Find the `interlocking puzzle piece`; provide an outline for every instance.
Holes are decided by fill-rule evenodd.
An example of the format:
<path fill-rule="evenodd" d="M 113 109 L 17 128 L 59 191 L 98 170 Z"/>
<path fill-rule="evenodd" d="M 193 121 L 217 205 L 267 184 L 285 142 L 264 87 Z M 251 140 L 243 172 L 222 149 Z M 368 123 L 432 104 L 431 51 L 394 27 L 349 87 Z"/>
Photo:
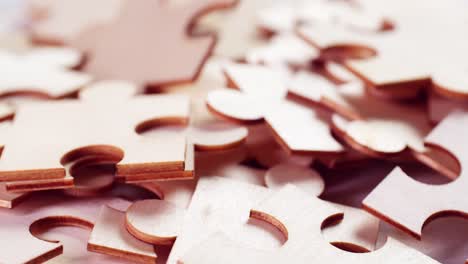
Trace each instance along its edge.
<path fill-rule="evenodd" d="M 297 263 L 337 263 L 341 262 L 352 263 L 394 263 L 398 262 L 411 263 L 440 263 L 392 239 L 388 240 L 386 246 L 379 250 L 365 254 L 358 254 L 339 250 L 322 240 L 320 230 L 324 221 L 341 213 L 338 209 L 320 201 L 312 199 L 296 187 L 288 185 L 255 206 L 250 212 L 250 216 L 267 222 L 279 229 L 287 240 L 279 250 L 272 251 L 255 249 L 234 241 L 225 234 L 217 233 L 194 247 L 180 259 L 180 263 L 238 263 L 242 262 L 255 263 L 284 263 L 288 262 Z"/>
<path fill-rule="evenodd" d="M 448 217 L 436 219 L 424 228 L 424 231 L 420 240 L 418 240 L 404 232 L 390 225 L 383 222 L 381 224 L 377 246 L 380 247 L 388 236 L 394 237 L 405 244 L 412 247 L 425 254 L 443 263 L 451 264 L 466 263 L 468 255 L 468 243 L 466 243 L 466 237 L 468 237 L 468 225 L 466 224 L 466 220 L 458 217 Z"/>
<path fill-rule="evenodd" d="M 75 50 L 64 48 L 35 48 L 20 54 L 12 53 L 4 50 L 0 52 L 0 66 L 2 69 L 2 74 L 0 78 L 0 96 L 4 96 L 20 94 L 28 94 L 40 96 L 48 98 L 60 98 L 74 93 L 88 84 L 91 80 L 91 76 L 75 71 L 70 70 L 82 64 L 82 55 Z"/>
<path fill-rule="evenodd" d="M 465 169 L 468 154 L 463 139 L 468 131 L 468 115 L 464 112 L 454 112 L 441 122 L 429 135 L 426 139 L 425 144 L 448 153 L 456 158 L 461 168 L 461 172 L 458 178 L 453 182 L 443 185 L 437 185 L 423 184 L 410 178 L 399 168 L 393 170 L 366 198 L 363 202 L 366 209 L 370 212 L 411 234 L 417 238 L 421 237 L 422 228 L 433 219 L 444 216 L 451 215 L 462 216 L 466 217 L 468 213 L 468 200 L 464 194 L 464 190 L 468 180 Z M 434 167 L 439 166 L 436 163 Z"/>
<path fill-rule="evenodd" d="M 275 33 L 284 32 L 293 32 L 298 25 L 331 24 L 335 24 L 345 28 L 361 31 L 374 32 L 387 29 L 388 23 L 384 17 L 372 13 L 359 3 L 347 1 L 329 1 L 325 0 L 313 1 L 306 1 L 301 0 L 297 1 L 277 2 L 270 6 L 259 11 L 258 16 L 258 26 L 265 30 Z"/>
<path fill-rule="evenodd" d="M 7 191 L 6 188 L 5 184 L 0 184 L 0 207 L 7 208 L 12 208 L 25 199 L 30 194 L 26 192 L 22 192 L 16 193 Z"/>
<path fill-rule="evenodd" d="M 328 25 L 320 25 L 306 26 L 300 30 L 300 35 L 317 47 L 330 55 L 337 52 L 348 68 L 373 88 L 375 93 L 394 98 L 413 98 L 418 96 L 422 89 L 430 88 L 444 97 L 466 100 L 468 83 L 466 76 L 468 65 L 464 57 L 459 55 L 468 44 L 468 36 L 458 34 L 468 22 L 468 16 L 454 3 L 441 3 L 437 1 L 415 1 L 408 5 L 405 1 L 366 1 L 360 1 L 372 12 L 382 12 L 392 19 L 396 25 L 394 30 L 378 34 L 366 34 Z M 365 55 L 366 59 L 353 59 L 354 55 Z M 446 67 L 439 67 L 439 65 L 449 65 Z"/>
<path fill-rule="evenodd" d="M 286 100 L 287 88 L 285 81 L 288 77 L 282 72 L 277 72 L 262 66 L 254 66 L 235 64 L 228 64 L 225 68 L 229 83 L 240 90 L 220 90 L 209 93 L 207 100 L 210 110 L 229 120 L 233 120 L 248 124 L 263 122 L 267 123 L 274 133 L 275 137 L 288 152 L 295 154 L 336 154 L 343 151 L 342 146 L 334 140 L 330 133 L 328 125 L 318 117 L 314 111 L 293 102 Z"/>
<path fill-rule="evenodd" d="M 199 17 L 211 11 L 231 7 L 236 0 L 200 0 L 192 1 L 181 7 L 171 7 L 170 2 L 150 0 L 141 1 L 127 1 L 117 19 L 111 24 L 97 26 L 80 34 L 79 41 L 76 45 L 91 57 L 83 69 L 90 73 L 100 79 L 122 79 L 134 82 L 140 85 L 158 85 L 193 81 L 198 75 L 215 44 L 216 37 L 212 34 L 196 35 L 190 32 Z"/>
<path fill-rule="evenodd" d="M 0 209 L 0 223 L 4 228 L 0 229 L 1 235 L 10 239 L 1 241 L 0 261 L 7 263 L 15 263 L 42 262 L 61 254 L 63 249 L 61 243 L 53 243 L 37 239 L 33 234 L 51 226 L 62 226 L 70 225 L 82 227 L 86 229 L 91 229 L 98 218 L 98 214 L 101 207 L 108 204 L 113 207 L 118 208 L 124 208 L 130 204 L 127 201 L 117 198 L 71 199 L 65 196 L 58 196 L 54 194 L 41 193 L 36 195 L 18 206 L 14 210 Z M 144 251 L 147 256 L 156 257 L 152 246 L 137 240 L 131 236 L 126 236 L 127 242 L 124 249 L 130 249 L 136 252 Z M 106 233 L 108 241 L 121 241 L 120 237 L 122 232 L 126 232 L 124 226 L 120 226 L 119 232 L 112 233 Z"/>
<path fill-rule="evenodd" d="M 294 75 L 290 83 L 290 90 L 298 99 L 314 105 L 322 106 L 335 114 L 332 119 L 332 127 L 334 132 L 354 149 L 362 153 L 373 156 L 382 157 L 394 156 L 408 150 L 420 153 L 424 152 L 423 139 L 429 132 L 431 128 L 427 121 L 426 113 L 423 105 L 415 103 L 409 104 L 383 100 L 370 96 L 362 83 L 353 81 L 340 85 L 336 85 L 316 74 L 302 71 Z"/>
<path fill-rule="evenodd" d="M 458 109 L 468 110 L 468 106 L 462 101 L 456 101 L 445 98 L 439 95 L 434 92 L 430 92 L 428 100 L 428 113 L 431 123 L 436 124 L 440 122 L 445 118 L 452 112 Z"/>
<path fill-rule="evenodd" d="M 5 144 L 0 162 L 0 181 L 6 182 L 37 181 L 69 181 L 72 177 L 66 177 L 66 171 L 62 164 L 66 164 L 84 156 L 105 156 L 117 162 L 117 176 L 131 181 L 167 178 L 191 178 L 193 170 L 193 147 L 190 142 L 186 142 L 185 135 L 162 131 L 154 137 L 147 137 L 137 134 L 138 131 L 157 126 L 163 126 L 170 122 L 187 123 L 189 108 L 188 98 L 181 96 L 137 96 L 132 98 L 136 88 L 126 83 L 104 82 L 93 86 L 80 93 L 81 100 L 73 100 L 25 105 L 16 111 L 15 118 L 4 140 Z M 40 136 L 40 140 L 30 135 L 31 131 Z M 12 188 L 8 182 L 7 189 Z M 47 155 L 42 154 L 46 151 Z"/>
<path fill-rule="evenodd" d="M 46 1 L 41 0 L 37 1 L 30 1 L 32 12 L 37 13 L 37 12 L 44 13 L 43 17 L 38 19 L 32 23 L 31 34 L 34 41 L 37 42 L 51 44 L 73 44 L 79 34 L 88 28 L 100 24 L 109 23 L 115 19 L 125 1 L 123 0 L 86 1 L 72 0 L 60 1 L 52 0 Z"/>

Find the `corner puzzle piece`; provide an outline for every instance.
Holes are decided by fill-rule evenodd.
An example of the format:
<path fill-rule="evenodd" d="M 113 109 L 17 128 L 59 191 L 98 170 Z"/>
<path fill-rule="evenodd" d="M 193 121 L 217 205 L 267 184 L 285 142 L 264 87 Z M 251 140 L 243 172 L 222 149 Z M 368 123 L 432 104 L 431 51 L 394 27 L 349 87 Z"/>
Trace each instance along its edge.
<path fill-rule="evenodd" d="M 168 1 L 142 0 L 140 1 L 127 1 L 118 17 L 114 23 L 98 26 L 82 33 L 78 38 L 80 43 L 74 44 L 89 55 L 90 59 L 84 68 L 85 71 L 91 73 L 99 79 L 121 79 L 134 82 L 140 85 L 158 85 L 193 81 L 198 75 L 215 44 L 215 35 L 198 35 L 192 34 L 191 30 L 199 17 L 211 11 L 231 7 L 236 0 L 200 0 L 192 1 L 181 7 L 172 7 Z"/>
<path fill-rule="evenodd" d="M 212 111 L 227 119 L 249 124 L 262 122 L 266 122 L 271 128 L 276 138 L 288 152 L 295 154 L 337 154 L 343 151 L 342 146 L 333 139 L 326 123 L 319 119 L 315 112 L 305 107 L 286 100 L 287 90 L 284 73 L 271 70 L 265 67 L 234 64 L 229 64 L 225 68 L 229 83 L 241 91 L 229 90 L 212 91 L 207 98 L 207 103 Z"/>
<path fill-rule="evenodd" d="M 393 239 L 388 240 L 386 246 L 379 250 L 363 254 L 359 254 L 343 251 L 335 248 L 330 244 L 323 241 L 320 231 L 324 221 L 341 213 L 338 209 L 326 203 L 313 199 L 292 185 L 288 185 L 279 191 L 271 195 L 262 202 L 256 205 L 250 212 L 250 217 L 259 219 L 269 223 L 279 229 L 287 239 L 285 243 L 280 249 L 273 251 L 255 249 L 234 241 L 225 234 L 217 233 L 194 247 L 181 258 L 180 262 L 186 264 L 205 263 L 287 263 L 339 263 L 343 262 L 350 263 L 439 263 Z"/>
<path fill-rule="evenodd" d="M 418 240 L 404 232 L 382 221 L 379 233 L 379 238 L 377 243 L 377 247 L 380 247 L 384 242 L 388 236 L 394 237 L 405 244 L 443 263 L 450 264 L 467 263 L 468 259 L 468 244 L 466 240 L 468 236 L 468 226 L 466 220 L 458 217 L 447 217 L 436 219 L 424 228 L 424 231 L 420 240 Z"/>
<path fill-rule="evenodd" d="M 88 84 L 91 80 L 90 76 L 76 71 L 70 70 L 82 64 L 82 55 L 75 50 L 64 48 L 34 48 L 23 53 L 17 54 L 6 51 L 0 51 L 0 68 L 2 68 L 2 74 L 0 77 L 0 97 L 21 94 L 28 94 L 40 96 L 48 98 L 60 98 L 74 93 Z"/>
<path fill-rule="evenodd" d="M 104 156 L 117 161 L 117 176 L 127 180 L 173 178 L 191 178 L 193 173 L 193 148 L 184 136 L 163 131 L 155 137 L 146 137 L 137 133 L 149 128 L 166 125 L 168 121 L 183 123 L 187 122 L 189 110 L 188 98 L 181 96 L 133 96 L 136 88 L 126 83 L 104 82 L 93 86 L 80 93 L 81 100 L 74 100 L 26 105 L 18 109 L 9 131 L 4 139 L 5 143 L 0 161 L 0 181 L 7 182 L 36 181 L 63 181 L 67 173 L 62 164 L 67 164 L 85 156 Z M 30 136 L 31 131 L 42 140 Z M 46 151 L 47 155 L 42 154 Z"/>
<path fill-rule="evenodd" d="M 68 45 L 72 44 L 80 33 L 93 26 L 110 22 L 116 19 L 121 7 L 125 2 L 125 0 L 86 1 L 72 0 L 61 1 L 54 0 L 42 1 L 44 0 L 34 1 L 30 1 L 30 9 L 34 12 L 39 12 L 44 13 L 44 17 L 40 18 L 32 23 L 31 33 L 32 37 L 35 42 L 50 44 L 61 44 Z"/>
<path fill-rule="evenodd" d="M 363 34 L 328 25 L 311 25 L 300 29 L 300 35 L 327 54 L 333 56 L 337 51 L 339 59 L 344 59 L 344 65 L 374 89 L 375 93 L 393 98 L 404 99 L 417 97 L 423 89 L 430 88 L 444 97 L 466 100 L 468 91 L 468 78 L 467 80 L 468 65 L 465 59 L 459 55 L 468 44 L 468 37 L 459 35 L 468 20 L 468 16 L 454 3 L 441 3 L 435 0 L 427 1 L 414 1 L 409 4 L 404 1 L 373 1 L 363 0 L 363 4 L 372 12 L 382 12 L 392 19 L 396 25 L 395 30 L 378 34 Z M 366 59 L 355 59 L 353 55 L 365 55 Z M 437 65 L 449 65 L 442 68 Z M 445 19 L 450 16 L 450 20 Z"/>
<path fill-rule="evenodd" d="M 468 131 L 468 115 L 464 112 L 454 112 L 438 125 L 429 135 L 426 139 L 426 144 L 446 152 L 455 157 L 458 161 L 461 167 L 461 172 L 458 178 L 453 182 L 443 185 L 435 185 L 423 184 L 410 178 L 399 168 L 394 169 L 364 200 L 363 204 L 367 210 L 382 219 L 409 233 L 417 238 L 421 237 L 422 228 L 428 223 L 436 218 L 451 215 L 466 217 L 468 216 L 468 199 L 464 193 L 468 178 L 466 174 L 465 168 L 468 164 L 467 159 L 468 155 L 466 146 L 463 141 L 465 136 Z M 439 166 L 436 163 L 434 167 Z"/>
<path fill-rule="evenodd" d="M 384 157 L 394 156 L 400 154 L 409 149 L 418 153 L 424 152 L 423 139 L 429 132 L 431 128 L 427 121 L 425 109 L 423 105 L 403 103 L 382 100 L 369 95 L 365 86 L 361 82 L 353 81 L 340 85 L 336 85 L 316 74 L 301 71 L 292 76 L 289 86 L 291 91 L 297 99 L 309 104 L 321 106 L 336 114 L 332 118 L 331 126 L 334 132 L 354 149 L 362 153 L 373 156 Z"/>
<path fill-rule="evenodd" d="M 129 202 L 116 198 L 72 199 L 54 194 L 41 193 L 31 198 L 17 207 L 13 210 L 0 209 L 0 224 L 6 228 L 0 229 L 0 235 L 10 238 L 7 240 L 2 240 L 0 248 L 1 261 L 7 263 L 16 263 L 43 262 L 60 254 L 63 250 L 61 244 L 44 241 L 36 238 L 33 234 L 41 231 L 45 228 L 53 226 L 62 226 L 71 225 L 86 228 L 92 228 L 93 224 L 96 220 L 101 206 L 109 204 L 113 207 L 120 208 L 125 208 Z M 147 256 L 156 257 L 152 246 L 137 240 L 131 236 L 127 236 L 126 239 L 125 249 L 130 249 L 139 252 L 143 250 Z M 122 232 L 126 232 L 125 227 L 121 225 L 119 233 L 108 233 L 107 238 L 111 241 L 120 241 L 119 237 Z"/>
<path fill-rule="evenodd" d="M 143 243 L 134 238 L 125 228 L 125 213 L 107 206 L 103 206 L 95 223 L 88 242 L 88 250 L 109 255 L 131 260 L 138 263 L 156 263 L 156 256 L 152 245 Z"/>
<path fill-rule="evenodd" d="M 297 0 L 299 1 L 277 2 L 270 6 L 259 11 L 258 16 L 258 26 L 263 29 L 273 33 L 290 32 L 294 31 L 298 25 L 335 24 L 341 27 L 362 32 L 375 32 L 387 29 L 388 23 L 384 17 L 371 12 L 358 2 L 354 1 L 329 1 L 325 0 L 311 1 Z"/>

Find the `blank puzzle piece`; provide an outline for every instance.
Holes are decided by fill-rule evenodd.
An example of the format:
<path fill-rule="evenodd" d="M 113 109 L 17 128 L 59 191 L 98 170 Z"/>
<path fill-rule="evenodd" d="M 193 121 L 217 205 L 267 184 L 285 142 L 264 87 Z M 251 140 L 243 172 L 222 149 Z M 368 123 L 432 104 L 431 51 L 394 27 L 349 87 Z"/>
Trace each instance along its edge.
<path fill-rule="evenodd" d="M 62 244 L 56 243 L 41 240 L 33 236 L 34 233 L 39 232 L 46 228 L 54 226 L 68 226 L 66 225 L 78 226 L 87 229 L 91 229 L 98 219 L 103 217 L 98 216 L 102 206 L 107 205 L 124 210 L 129 204 L 129 202 L 116 198 L 71 199 L 65 196 L 50 195 L 42 193 L 17 206 L 14 210 L 0 209 L 0 222 L 2 226 L 9 226 L 0 230 L 1 235 L 10 239 L 1 241 L 0 260 L 5 263 L 25 263 L 36 262 L 41 263 L 62 253 Z M 113 228 L 115 232 L 105 232 L 106 237 L 102 239 L 101 245 L 107 247 L 113 247 L 113 252 L 119 252 L 131 259 L 132 255 L 142 254 L 149 258 L 156 259 L 156 254 L 153 249 L 153 246 L 140 241 L 127 234 L 124 225 L 118 226 L 113 226 L 106 229 Z"/>
<path fill-rule="evenodd" d="M 442 185 L 435 185 L 423 184 L 410 178 L 399 168 L 394 169 L 365 199 L 363 203 L 367 210 L 381 218 L 391 223 L 418 238 L 420 238 L 424 225 L 435 218 L 450 215 L 468 217 L 468 200 L 465 194 L 468 178 L 465 171 L 468 155 L 464 138 L 468 130 L 468 115 L 464 112 L 454 112 L 445 119 L 430 133 L 426 139 L 426 144 L 446 152 L 455 157 L 461 167 L 461 172 L 457 179 L 450 183 Z"/>
<path fill-rule="evenodd" d="M 0 162 L 0 181 L 7 182 L 7 190 L 13 182 L 24 181 L 49 181 L 57 185 L 69 179 L 62 164 L 66 164 L 84 156 L 106 156 L 118 161 L 116 175 L 127 180 L 173 178 L 191 178 L 193 171 L 193 147 L 190 142 L 186 142 L 184 134 L 162 131 L 155 136 L 146 137 L 136 132 L 155 126 L 164 126 L 165 122 L 179 122 L 184 123 L 188 122 L 189 104 L 188 98 L 181 96 L 167 96 L 161 95 L 132 97 L 136 88 L 126 83 L 112 82 L 104 82 L 93 86 L 80 93 L 81 100 L 71 100 L 25 105 L 19 108 L 9 130 L 4 132 L 4 147 Z M 58 186 L 46 186 L 47 189 Z M 30 135 L 33 130 L 35 136 Z"/>
<path fill-rule="evenodd" d="M 228 64 L 225 68 L 229 83 L 240 90 L 224 90 L 214 91 L 208 94 L 207 103 L 212 111 L 225 118 L 248 124 L 261 122 L 265 121 L 273 131 L 276 138 L 288 152 L 295 154 L 305 153 L 310 154 L 337 154 L 344 151 L 342 146 L 331 136 L 328 125 L 318 117 L 314 111 L 293 102 L 286 100 L 287 88 L 285 81 L 288 77 L 281 71 L 276 72 L 265 67 L 234 64 Z"/>
<path fill-rule="evenodd" d="M 428 123 L 425 109 L 422 104 L 412 104 L 382 100 L 369 95 L 363 83 L 354 80 L 340 85 L 335 84 L 314 73 L 300 71 L 292 76 L 289 85 L 289 91 L 295 98 L 308 104 L 321 106 L 336 114 L 332 118 L 331 127 L 336 134 L 353 148 L 365 154 L 379 157 L 397 154 L 409 149 L 418 153 L 424 152 L 423 139 L 430 131 L 431 127 Z"/>
<path fill-rule="evenodd" d="M 191 34 L 191 28 L 199 17 L 211 11 L 231 7 L 236 0 L 201 0 L 191 1 L 183 6 L 173 7 L 168 1 L 142 0 L 140 1 L 127 1 L 118 17 L 113 23 L 100 25 L 87 30 L 78 36 L 79 42 L 75 45 L 89 55 L 90 59 L 83 69 L 87 72 L 92 73 L 97 79 L 122 79 L 134 82 L 140 85 L 158 85 L 193 81 L 197 76 L 215 44 L 216 37 L 212 34 L 197 35 Z"/>
<path fill-rule="evenodd" d="M 373 88 L 376 93 L 394 98 L 412 98 L 418 96 L 422 89 L 432 87 L 434 91 L 446 97 L 466 100 L 468 91 L 468 80 L 467 76 L 468 68 L 467 60 L 460 55 L 468 44 L 468 37 L 460 34 L 468 20 L 466 13 L 462 11 L 456 3 L 442 3 L 434 0 L 428 1 L 414 1 L 409 4 L 405 1 L 361 1 L 370 11 L 385 14 L 395 23 L 395 30 L 373 34 L 364 34 L 358 31 L 348 30 L 331 25 L 312 25 L 301 28 L 298 33 L 317 47 L 332 55 L 335 51 L 344 56 L 344 64 L 353 72 Z M 364 55 L 365 59 L 352 59 L 356 55 Z"/>
<path fill-rule="evenodd" d="M 89 83 L 93 79 L 89 75 L 71 70 L 80 65 L 82 61 L 82 55 L 76 50 L 65 48 L 34 48 L 19 54 L 4 51 L 0 51 L 0 67 L 2 71 L 0 78 L 0 96 L 4 96 L 20 94 L 26 94 L 37 95 L 48 98 L 60 98 L 74 93 Z"/>
<path fill-rule="evenodd" d="M 288 263 L 386 263 L 439 263 L 393 239 L 388 239 L 386 246 L 376 251 L 363 254 L 358 254 L 340 250 L 325 242 L 321 236 L 320 231 L 324 221 L 329 218 L 341 213 L 339 209 L 321 201 L 312 199 L 293 185 L 288 185 L 279 191 L 269 196 L 250 210 L 250 217 L 265 221 L 269 223 L 281 231 L 287 240 L 278 251 L 261 250 L 250 247 L 231 239 L 228 235 L 218 232 L 194 247 L 180 258 L 180 262 L 185 264 L 198 263 Z"/>
<path fill-rule="evenodd" d="M 187 210 L 170 201 L 148 200 L 135 202 L 127 211 L 126 222 L 127 228 L 133 235 L 146 242 L 158 245 L 171 244 L 175 241 L 168 263 L 176 263 L 177 259 L 192 246 L 220 230 L 228 233 L 239 241 L 252 241 L 252 245 L 256 245 L 260 248 L 266 247 L 270 248 L 279 246 L 277 239 L 272 239 L 271 234 L 254 227 L 248 221 L 249 208 L 252 204 L 261 200 L 273 192 L 262 186 L 250 184 L 226 178 L 212 177 L 203 177 L 199 181 Z M 334 243 L 346 243 L 358 248 L 368 250 L 373 249 L 376 241 L 378 230 L 378 220 L 360 210 L 344 206 L 340 206 L 344 211 L 346 215 L 342 224 L 324 229 L 324 235 Z M 292 173 L 297 179 L 301 178 L 301 184 L 310 188 L 320 191 L 311 195 L 308 199 L 314 199 L 320 193 L 324 183 L 318 174 L 314 174 L 312 178 L 306 179 L 311 176 L 311 172 L 304 167 L 298 168 L 291 165 L 286 165 L 267 173 L 269 178 L 288 173 Z M 245 170 L 238 170 L 237 173 L 245 173 Z M 233 201 L 232 196 L 238 197 Z M 239 176 L 232 176 L 238 180 Z M 323 202 L 334 206 L 334 204 Z"/>
<path fill-rule="evenodd" d="M 347 28 L 367 32 L 374 32 L 386 29 L 387 24 L 385 18 L 374 13 L 367 9 L 357 1 L 337 1 L 317 0 L 313 1 L 301 0 L 283 1 L 276 1 L 266 8 L 259 11 L 258 16 L 257 23 L 259 27 L 270 32 L 276 33 L 292 31 L 299 25 L 332 24 Z"/>
<path fill-rule="evenodd" d="M 65 44 L 72 45 L 76 38 L 82 32 L 89 28 L 100 24 L 109 23 L 117 17 L 121 7 L 125 2 L 125 0 L 114 0 L 92 1 L 86 0 L 82 1 L 78 0 L 67 0 L 63 1 L 57 0 L 49 0 L 45 1 L 41 0 L 30 0 L 30 7 L 33 12 L 45 13 L 44 15 L 32 23 L 31 35 L 35 42 L 51 44 Z"/>

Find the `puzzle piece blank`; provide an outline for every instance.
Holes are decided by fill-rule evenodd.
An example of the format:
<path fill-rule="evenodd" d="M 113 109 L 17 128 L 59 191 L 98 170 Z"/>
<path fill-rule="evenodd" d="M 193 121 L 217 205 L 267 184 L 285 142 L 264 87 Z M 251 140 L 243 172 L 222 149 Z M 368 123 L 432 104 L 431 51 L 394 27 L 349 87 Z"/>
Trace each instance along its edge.
<path fill-rule="evenodd" d="M 90 60 L 83 69 L 100 79 L 122 79 L 134 82 L 140 85 L 157 85 L 193 81 L 198 75 L 215 44 L 215 36 L 211 34 L 198 36 L 191 34 L 191 28 L 200 16 L 212 11 L 232 6 L 235 0 L 200 0 L 192 1 L 181 7 L 173 7 L 169 2 L 152 0 L 143 0 L 139 1 L 127 1 L 117 19 L 111 24 L 98 26 L 81 33 L 78 39 L 80 43 L 75 43 L 79 48 L 89 54 Z"/>
<path fill-rule="evenodd" d="M 295 263 L 391 263 L 401 262 L 408 263 L 439 263 L 416 251 L 406 247 L 398 241 L 392 239 L 388 240 L 386 246 L 379 250 L 365 254 L 359 254 L 342 251 L 323 241 L 320 230 L 324 220 L 340 213 L 339 209 L 317 200 L 309 199 L 308 195 L 302 192 L 296 187 L 289 185 L 270 196 L 251 210 L 250 216 L 265 221 L 280 229 L 288 241 L 277 251 L 257 250 L 235 242 L 224 234 L 218 233 L 194 247 L 181 258 L 181 262 L 186 264 L 199 263 Z"/>
<path fill-rule="evenodd" d="M 177 135 L 163 131 L 155 137 L 147 137 L 137 134 L 136 130 L 162 124 L 168 120 L 185 123 L 188 117 L 188 98 L 181 96 L 139 96 L 131 98 L 134 88 L 124 83 L 100 83 L 81 94 L 82 99 L 39 104 L 26 105 L 18 109 L 9 135 L 5 140 L 5 145 L 0 162 L 0 181 L 63 180 L 66 172 L 62 165 L 86 155 L 95 155 L 110 156 L 120 161 L 117 165 L 117 176 L 127 179 L 137 179 L 180 178 L 192 176 L 193 145 L 187 144 L 184 135 Z M 38 140 L 30 135 L 31 131 L 42 138 Z M 47 150 L 47 155 L 40 154 Z M 109 91 L 113 97 L 107 96 Z"/>
<path fill-rule="evenodd" d="M 225 118 L 249 124 L 265 121 L 271 128 L 276 138 L 288 152 L 299 154 L 304 153 L 317 153 L 336 154 L 343 151 L 341 145 L 332 138 L 327 125 L 316 116 L 315 112 L 295 103 L 286 100 L 287 89 L 285 83 L 285 77 L 282 72 L 276 72 L 265 67 L 230 64 L 225 69 L 228 76 L 228 81 L 241 91 L 229 90 L 212 91 L 207 98 L 207 102 L 211 110 Z"/>
<path fill-rule="evenodd" d="M 419 95 L 422 89 L 431 87 L 437 92 L 445 97 L 463 99 L 467 99 L 468 80 L 466 76 L 468 65 L 465 58 L 459 55 L 468 44 L 468 37 L 459 34 L 468 21 L 466 13 L 461 10 L 457 4 L 434 1 L 414 1 L 409 4 L 405 1 L 370 1 L 364 0 L 362 4 L 368 7 L 371 12 L 382 12 L 392 19 L 396 25 L 394 30 L 378 34 L 363 34 L 357 31 L 347 30 L 334 26 L 309 26 L 300 30 L 300 34 L 316 46 L 329 52 L 344 50 L 345 64 L 348 68 L 372 87 L 376 88 L 375 92 L 388 97 L 399 98 L 413 98 Z M 345 59 L 350 55 L 346 50 L 356 53 L 364 52 L 377 53 L 373 57 L 362 59 Z M 443 68 L 438 65 L 449 65 Z"/>
<path fill-rule="evenodd" d="M 464 192 L 468 179 L 465 169 L 467 162 L 468 154 L 464 142 L 464 138 L 468 130 L 468 115 L 464 112 L 454 112 L 441 122 L 429 135 L 426 139 L 426 144 L 447 152 L 454 156 L 458 161 L 461 167 L 461 172 L 458 178 L 453 182 L 443 185 L 435 185 L 423 184 L 410 178 L 399 168 L 394 169 L 366 198 L 363 203 L 367 210 L 381 218 L 393 224 L 416 237 L 420 239 L 423 226 L 434 218 L 448 215 L 467 216 L 468 212 L 468 201 Z M 435 163 L 434 167 L 439 166 Z"/>
<path fill-rule="evenodd" d="M 2 69 L 2 74 L 0 77 L 0 96 L 5 96 L 19 94 L 27 94 L 36 95 L 48 98 L 60 98 L 71 94 L 77 91 L 91 81 L 90 75 L 70 70 L 82 63 L 82 57 L 80 53 L 75 50 L 63 48 L 36 48 L 21 54 L 16 54 L 5 51 L 0 51 L 0 66 Z"/>

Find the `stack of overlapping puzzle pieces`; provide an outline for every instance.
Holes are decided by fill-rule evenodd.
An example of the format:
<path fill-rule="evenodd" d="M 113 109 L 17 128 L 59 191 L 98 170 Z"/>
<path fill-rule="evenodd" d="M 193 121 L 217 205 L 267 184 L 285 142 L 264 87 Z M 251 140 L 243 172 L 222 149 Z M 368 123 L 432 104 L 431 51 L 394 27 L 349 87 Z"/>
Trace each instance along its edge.
<path fill-rule="evenodd" d="M 249 263 L 369 263 L 468 263 L 468 176 L 464 170 L 468 162 L 468 2 L 457 0 L 113 0 L 3 0 L 0 9 L 0 263 L 168 263 L 172 264 Z"/>

